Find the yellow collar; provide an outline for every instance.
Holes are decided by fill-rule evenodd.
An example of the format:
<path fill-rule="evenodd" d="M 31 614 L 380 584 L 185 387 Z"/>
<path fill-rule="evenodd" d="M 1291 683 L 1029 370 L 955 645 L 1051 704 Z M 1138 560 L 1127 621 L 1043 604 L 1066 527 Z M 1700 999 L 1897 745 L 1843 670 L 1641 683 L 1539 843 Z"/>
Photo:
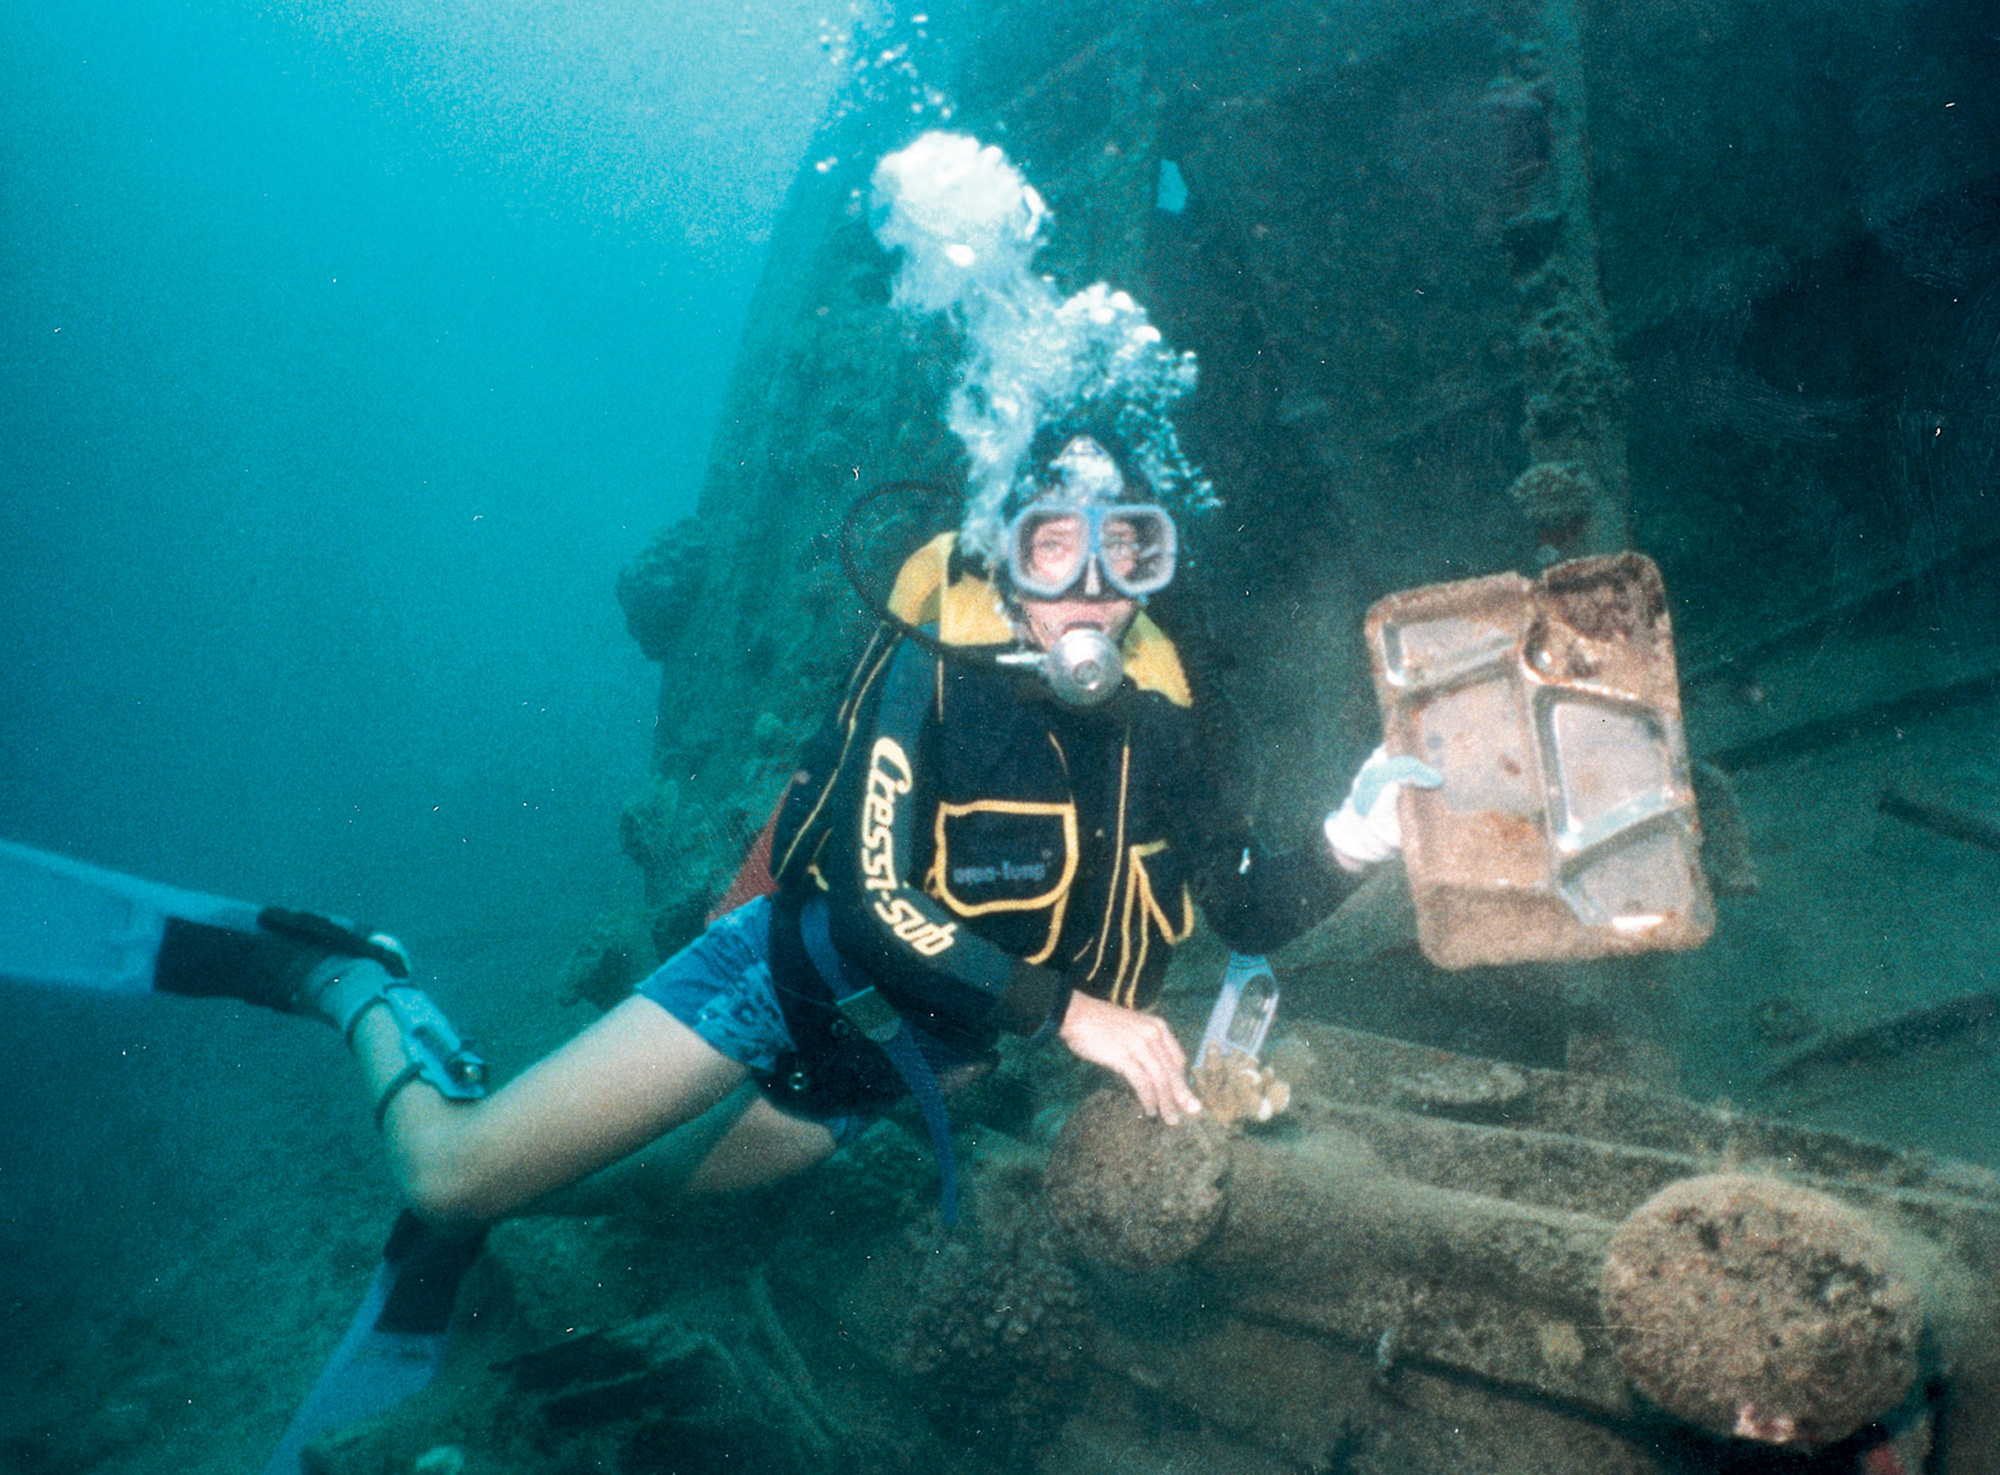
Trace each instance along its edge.
<path fill-rule="evenodd" d="M 925 545 L 904 563 L 888 601 L 889 610 L 910 624 L 937 624 L 939 640 L 952 646 L 986 646 L 1012 644 L 1017 637 L 996 590 L 985 580 L 969 575 L 947 583 L 949 562 L 956 535 L 946 532 Z M 1192 698 L 1178 654 L 1170 638 L 1142 610 L 1137 613 L 1120 646 L 1126 673 L 1141 689 L 1156 692 L 1177 706 L 1191 707 Z"/>

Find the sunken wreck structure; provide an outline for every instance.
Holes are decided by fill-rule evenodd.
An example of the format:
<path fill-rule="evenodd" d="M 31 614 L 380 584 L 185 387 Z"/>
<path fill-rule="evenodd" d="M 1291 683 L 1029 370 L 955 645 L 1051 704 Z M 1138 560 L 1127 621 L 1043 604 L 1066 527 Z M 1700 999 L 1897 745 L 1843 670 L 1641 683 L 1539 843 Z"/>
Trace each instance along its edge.
<path fill-rule="evenodd" d="M 1406 891 L 1388 874 L 1276 961 L 1286 1000 L 1259 1102 L 1283 1079 L 1289 1110 L 1165 1134 L 1057 1052 L 1015 1054 L 955 1101 L 969 1222 L 944 1231 L 920 1123 L 894 1118 L 795 1188 L 676 1209 L 615 1185 L 595 1218 L 525 1218 L 498 1228 L 465 1290 L 453 1363 L 418 1400 L 313 1450 L 318 1470 L 911 1470 L 1365 1472 L 1992 1471 L 2000 1458 L 2000 1178 L 1951 1158 L 1879 1146 L 1855 1094 L 1914 1054 L 1977 1042 L 1999 1010 L 1967 931 L 1992 894 L 1977 825 L 1908 783 L 1945 773 L 2000 696 L 2000 540 L 1990 494 L 2000 448 L 2000 48 L 1972 0 L 1461 3 L 946 2 L 868 38 L 779 222 L 696 515 L 662 532 L 618 587 L 633 635 L 662 672 L 654 774 L 623 826 L 647 908 L 583 950 L 566 986 L 603 1004 L 699 927 L 759 829 L 870 621 L 839 560 L 842 519 L 877 484 L 956 481 L 962 451 L 941 417 L 960 346 L 897 315 L 866 205 L 873 162 L 939 121 L 1004 146 L 1054 212 L 1039 266 L 1069 292 L 1100 280 L 1133 293 L 1202 377 L 1176 418 L 1224 505 L 1187 529 L 1183 575 L 1153 611 L 1185 649 L 1246 805 L 1275 842 L 1306 834 L 1380 729 L 1359 632 L 1369 604 L 1396 589 L 1635 547 L 1664 570 L 1721 919 L 1706 948 L 1613 963 L 1436 971 L 1414 949 Z M 860 572 L 877 587 L 956 507 L 918 492 L 867 507 Z M 1222 958 L 1196 939 L 1164 1005 L 1186 1035 L 1200 1025 Z"/>

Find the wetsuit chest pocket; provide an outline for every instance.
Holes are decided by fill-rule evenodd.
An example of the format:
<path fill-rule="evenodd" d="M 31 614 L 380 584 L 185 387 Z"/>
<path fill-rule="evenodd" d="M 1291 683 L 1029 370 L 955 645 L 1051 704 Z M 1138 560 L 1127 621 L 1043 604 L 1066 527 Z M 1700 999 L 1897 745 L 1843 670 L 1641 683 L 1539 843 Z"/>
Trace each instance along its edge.
<path fill-rule="evenodd" d="M 1034 932 L 1005 940 L 1030 962 L 1040 962 L 1054 951 L 1078 861 L 1078 831 L 1075 804 L 1008 800 L 979 800 L 964 804 L 940 804 L 936 812 L 933 866 L 927 889 L 955 913 L 966 918 L 988 917 L 997 922 L 1009 912 Z"/>

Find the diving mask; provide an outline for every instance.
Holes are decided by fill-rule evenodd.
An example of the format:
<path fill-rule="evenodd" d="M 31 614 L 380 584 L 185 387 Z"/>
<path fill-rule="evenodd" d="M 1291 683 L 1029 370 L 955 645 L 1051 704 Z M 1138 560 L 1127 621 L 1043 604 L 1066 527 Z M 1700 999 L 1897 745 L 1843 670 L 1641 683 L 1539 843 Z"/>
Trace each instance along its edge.
<path fill-rule="evenodd" d="M 1039 502 L 1028 505 L 1008 526 L 1006 542 L 1008 574 L 1013 587 L 1021 596 L 1048 601 L 1076 592 L 1085 598 L 1116 597 L 1139 599 L 1164 589 L 1174 576 L 1178 533 L 1166 509 L 1152 504 L 1064 504 Z"/>

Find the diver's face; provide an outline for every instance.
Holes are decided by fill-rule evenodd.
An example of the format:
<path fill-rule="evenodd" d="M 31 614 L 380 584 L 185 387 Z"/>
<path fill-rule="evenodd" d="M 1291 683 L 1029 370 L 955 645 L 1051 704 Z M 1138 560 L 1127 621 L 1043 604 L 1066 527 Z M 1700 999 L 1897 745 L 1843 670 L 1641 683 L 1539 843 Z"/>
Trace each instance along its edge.
<path fill-rule="evenodd" d="M 1036 648 L 1046 651 L 1067 631 L 1079 628 L 1095 629 L 1115 642 L 1121 640 L 1136 613 L 1136 602 L 1125 597 L 1093 598 L 1070 596 L 1054 600 L 1024 598 L 1019 601 L 1026 635 Z"/>
<path fill-rule="evenodd" d="M 1127 516 L 1115 507 L 1096 514 L 1056 507 L 1043 511 L 1033 507 L 1017 522 L 1019 577 L 1031 587 L 1043 591 L 1080 592 L 1085 598 L 1097 598 L 1125 587 L 1139 570 L 1145 538 L 1140 517 L 1149 516 L 1148 527 L 1160 520 L 1139 512 Z M 1092 547 L 1089 519 L 1098 521 L 1097 541 Z M 1109 592 L 1102 587 L 1108 578 L 1115 585 Z"/>
<path fill-rule="evenodd" d="M 1039 649 L 1048 650 L 1067 630 L 1092 627 L 1117 642 L 1129 626 L 1137 608 L 1134 601 L 1117 593 L 1100 576 L 1097 560 L 1086 555 L 1084 522 L 1081 516 L 1056 516 L 1037 523 L 1027 535 L 1022 554 L 1027 572 L 1040 582 L 1060 586 L 1065 580 L 1075 580 L 1075 586 L 1056 599 L 1021 598 L 1020 602 L 1029 640 Z M 1128 575 L 1134 562 L 1129 531 L 1107 524 L 1102 535 L 1102 552 L 1116 576 Z M 1074 577 L 1080 562 L 1084 566 L 1081 580 Z"/>

